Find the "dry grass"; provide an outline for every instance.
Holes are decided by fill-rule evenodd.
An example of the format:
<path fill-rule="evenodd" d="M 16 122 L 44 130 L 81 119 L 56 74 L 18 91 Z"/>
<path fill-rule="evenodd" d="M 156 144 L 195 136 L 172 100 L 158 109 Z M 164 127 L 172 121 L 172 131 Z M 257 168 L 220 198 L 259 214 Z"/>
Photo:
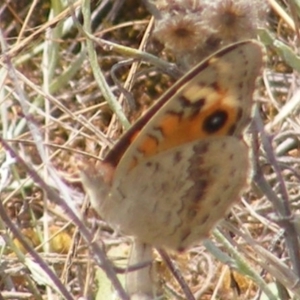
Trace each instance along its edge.
<path fill-rule="evenodd" d="M 119 266 L 125 267 L 128 253 L 128 239 L 113 234 L 111 229 L 95 217 L 84 201 L 85 196 L 79 178 L 75 159 L 79 156 L 102 156 L 123 131 L 175 80 L 176 68 L 154 56 L 158 55 L 166 60 L 171 58 L 157 42 L 148 39 L 150 15 L 138 0 L 92 2 L 91 24 L 93 36 L 88 33 L 87 19 L 84 25 L 80 7 L 88 7 L 82 0 L 66 6 L 56 3 L 57 7 L 47 2 L 8 0 L 0 5 L 0 39 L 2 52 L 0 59 L 0 218 L 1 238 L 0 299 L 56 299 L 60 294 L 63 299 L 86 298 L 109 299 L 111 283 L 123 295 L 116 276 L 100 244 L 94 243 L 95 223 L 101 230 L 101 238 L 108 251 L 109 259 Z M 231 214 L 218 228 L 210 239 L 184 254 L 173 256 L 196 299 L 288 299 L 287 292 L 300 300 L 300 271 L 298 222 L 300 174 L 299 169 L 299 82 L 300 60 L 297 54 L 300 43 L 298 28 L 300 9 L 294 0 L 288 1 L 289 5 L 270 1 L 272 5 L 268 18 L 268 26 L 260 32 L 261 41 L 267 46 L 267 64 L 258 89 L 261 123 L 257 113 L 256 120 L 259 134 L 253 134 L 255 172 L 250 190 L 233 209 Z M 165 299 L 185 299 L 178 284 L 157 254 L 157 263 Z M 110 88 L 101 87 L 101 73 Z M 97 266 L 102 265 L 110 280 L 105 279 L 104 273 Z M 117 103 L 112 103 L 112 93 L 119 97 Z M 268 298 L 260 298 L 262 291 L 267 294 Z M 123 96 L 123 81 L 127 92 Z M 142 59 L 146 64 L 135 63 Z M 153 55 L 145 53 L 145 49 Z"/>

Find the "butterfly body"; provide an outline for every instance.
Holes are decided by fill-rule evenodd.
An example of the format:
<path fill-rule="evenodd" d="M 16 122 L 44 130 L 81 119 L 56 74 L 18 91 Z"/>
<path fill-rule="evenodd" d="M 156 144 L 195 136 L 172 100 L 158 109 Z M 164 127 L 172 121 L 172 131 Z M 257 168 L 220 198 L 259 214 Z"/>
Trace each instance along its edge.
<path fill-rule="evenodd" d="M 243 41 L 223 49 L 199 64 L 171 87 L 145 115 L 141 117 L 116 145 L 100 165 L 96 167 L 91 166 L 82 172 L 82 179 L 93 206 L 103 218 L 115 228 L 128 235 L 137 237 L 140 241 L 154 246 L 182 250 L 207 236 L 210 230 L 226 213 L 246 185 L 249 174 L 249 148 L 243 138 L 244 132 L 250 120 L 253 103 L 252 99 L 256 80 L 262 64 L 262 47 L 254 41 Z"/>

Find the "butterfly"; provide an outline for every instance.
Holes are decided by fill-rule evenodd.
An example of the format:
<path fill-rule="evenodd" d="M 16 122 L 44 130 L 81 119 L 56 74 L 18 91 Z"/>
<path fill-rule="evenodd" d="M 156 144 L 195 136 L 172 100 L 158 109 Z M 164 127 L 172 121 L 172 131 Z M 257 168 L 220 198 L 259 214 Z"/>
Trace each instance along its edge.
<path fill-rule="evenodd" d="M 82 182 L 94 208 L 100 216 L 117 230 L 142 242 L 160 248 L 174 249 L 181 251 L 206 237 L 219 220 L 225 215 L 247 185 L 250 167 L 249 156 L 249 147 L 244 139 L 244 132 L 251 120 L 255 82 L 260 73 L 263 60 L 263 48 L 257 41 L 245 40 L 228 46 L 215 53 L 197 65 L 179 80 L 127 131 L 98 165 L 86 163 L 80 167 Z"/>

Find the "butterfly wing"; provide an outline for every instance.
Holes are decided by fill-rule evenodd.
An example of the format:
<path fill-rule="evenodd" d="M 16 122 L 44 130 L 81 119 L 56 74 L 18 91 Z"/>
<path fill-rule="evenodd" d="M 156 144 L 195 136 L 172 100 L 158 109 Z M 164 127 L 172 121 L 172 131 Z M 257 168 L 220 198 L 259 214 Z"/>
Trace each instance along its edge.
<path fill-rule="evenodd" d="M 134 168 L 118 182 L 118 188 L 114 190 L 104 208 L 107 221 L 126 234 L 138 237 L 140 241 L 159 247 L 165 247 L 178 250 L 183 250 L 195 242 L 207 237 L 208 233 L 218 220 L 224 216 L 232 204 L 238 197 L 247 180 L 248 174 L 247 170 L 249 165 L 248 146 L 241 140 L 229 135 L 229 137 L 211 137 L 203 141 L 191 142 L 160 153 L 144 160 Z"/>
<path fill-rule="evenodd" d="M 155 155 L 171 148 L 197 140 L 202 140 L 212 136 L 234 135 L 238 137 L 249 123 L 253 104 L 253 94 L 256 80 L 262 65 L 262 46 L 255 41 L 244 41 L 232 45 L 220 51 L 198 65 L 168 90 L 153 108 L 134 125 L 126 138 L 122 139 L 120 143 L 132 140 L 126 151 L 119 161 L 114 178 L 118 180 L 129 172 L 144 159 Z M 147 122 L 142 129 L 138 130 L 139 122 L 143 122 L 145 119 Z M 134 136 L 131 132 L 140 132 Z M 108 155 L 107 163 L 112 156 Z"/>

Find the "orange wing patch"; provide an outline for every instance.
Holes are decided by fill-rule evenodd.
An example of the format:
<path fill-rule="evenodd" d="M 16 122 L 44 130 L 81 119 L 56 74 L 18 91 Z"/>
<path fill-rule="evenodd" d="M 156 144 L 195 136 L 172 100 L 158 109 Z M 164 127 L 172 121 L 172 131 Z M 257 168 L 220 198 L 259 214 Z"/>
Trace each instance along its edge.
<path fill-rule="evenodd" d="M 138 147 L 138 151 L 144 154 L 145 158 L 192 141 L 203 139 L 212 135 L 217 136 L 231 135 L 241 115 L 241 108 L 236 105 L 234 107 L 230 106 L 230 99 L 233 95 L 228 95 L 228 92 L 217 90 L 212 88 L 208 94 L 214 99 L 213 105 L 211 99 L 207 100 L 204 96 L 199 98 L 191 100 L 184 95 L 191 95 L 186 92 L 181 96 L 179 100 L 184 108 L 180 114 L 174 111 L 168 111 L 161 121 L 153 130 L 160 133 L 163 138 L 161 140 L 158 138 L 159 134 L 154 135 L 150 134 L 146 135 Z M 209 91 L 205 87 L 205 95 Z M 195 90 L 192 86 L 190 90 Z M 198 96 L 203 94 L 198 92 Z M 196 88 L 199 90 L 199 86 Z"/>

